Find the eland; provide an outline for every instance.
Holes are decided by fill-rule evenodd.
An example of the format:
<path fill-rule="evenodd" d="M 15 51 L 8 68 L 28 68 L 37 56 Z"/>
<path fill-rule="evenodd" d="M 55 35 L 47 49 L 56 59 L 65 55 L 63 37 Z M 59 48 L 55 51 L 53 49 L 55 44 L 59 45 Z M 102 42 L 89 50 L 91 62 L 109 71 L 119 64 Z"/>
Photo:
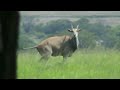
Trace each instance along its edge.
<path fill-rule="evenodd" d="M 69 29 L 67 30 L 73 34 L 74 35 L 68 36 L 70 35 L 56 36 L 50 37 L 44 40 L 38 45 L 33 47 L 25 48 L 23 49 L 29 49 L 36 48 L 41 56 L 41 59 L 39 60 L 45 59 L 43 60 L 48 60 L 50 56 L 63 56 L 63 61 L 65 61 L 67 57 L 73 56 L 71 55 L 78 49 L 79 45 L 79 41 L 78 37 L 79 31 L 82 31 L 79 29 L 79 25 L 78 24 L 76 28 L 72 28 L 74 27 L 71 25 L 71 29 Z"/>

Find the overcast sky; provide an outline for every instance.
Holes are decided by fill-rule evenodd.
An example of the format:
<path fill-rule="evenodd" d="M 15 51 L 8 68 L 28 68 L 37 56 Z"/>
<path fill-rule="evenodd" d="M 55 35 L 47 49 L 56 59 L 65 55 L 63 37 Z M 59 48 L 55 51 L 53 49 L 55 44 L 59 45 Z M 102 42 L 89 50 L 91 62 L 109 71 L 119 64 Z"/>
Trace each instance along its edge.
<path fill-rule="evenodd" d="M 21 11 L 20 13 L 23 15 L 111 15 L 109 14 L 116 15 L 120 15 L 120 11 Z"/>

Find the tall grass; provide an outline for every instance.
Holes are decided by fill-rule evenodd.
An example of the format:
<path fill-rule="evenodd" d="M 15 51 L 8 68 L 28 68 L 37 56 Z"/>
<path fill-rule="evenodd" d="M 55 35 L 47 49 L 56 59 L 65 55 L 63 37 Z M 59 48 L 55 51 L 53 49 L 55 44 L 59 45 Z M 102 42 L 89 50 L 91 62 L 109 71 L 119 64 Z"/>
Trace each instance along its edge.
<path fill-rule="evenodd" d="M 120 77 L 120 52 L 116 50 L 112 50 L 97 49 L 93 50 L 83 50 L 77 51 L 77 52 L 73 54 L 73 56 L 67 59 L 66 63 L 62 63 L 63 58 L 61 56 L 53 57 L 50 58 L 47 63 L 43 62 L 40 62 L 40 57 L 39 53 L 36 52 L 38 51 L 26 51 L 18 52 L 18 65 L 17 71 L 18 79 L 119 79 Z"/>

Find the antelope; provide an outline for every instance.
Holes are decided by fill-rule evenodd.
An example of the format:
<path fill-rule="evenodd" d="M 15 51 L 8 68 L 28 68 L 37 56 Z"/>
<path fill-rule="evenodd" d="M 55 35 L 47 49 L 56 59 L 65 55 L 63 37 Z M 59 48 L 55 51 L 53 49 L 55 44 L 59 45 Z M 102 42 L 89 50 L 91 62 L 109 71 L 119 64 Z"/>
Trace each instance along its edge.
<path fill-rule="evenodd" d="M 71 25 L 71 29 L 68 29 L 69 33 L 70 32 L 74 34 L 72 36 L 66 35 L 60 36 L 56 36 L 50 37 L 42 41 L 39 45 L 33 47 L 27 48 L 23 48 L 26 49 L 36 48 L 40 55 L 41 55 L 41 59 L 39 60 L 45 59 L 43 60 L 48 60 L 50 56 L 63 56 L 63 61 L 64 61 L 68 58 L 66 57 L 71 57 L 73 53 L 77 50 L 79 46 L 79 42 L 78 35 L 79 33 L 78 32 L 82 30 L 78 28 L 79 26 L 78 24 L 76 28 L 73 28 L 73 25 Z"/>

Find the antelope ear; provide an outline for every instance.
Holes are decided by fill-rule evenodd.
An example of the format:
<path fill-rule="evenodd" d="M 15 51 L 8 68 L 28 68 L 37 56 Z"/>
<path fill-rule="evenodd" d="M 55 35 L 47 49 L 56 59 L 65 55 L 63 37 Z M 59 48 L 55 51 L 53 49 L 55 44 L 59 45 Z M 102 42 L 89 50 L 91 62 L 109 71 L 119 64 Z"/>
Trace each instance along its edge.
<path fill-rule="evenodd" d="M 77 32 L 81 31 L 81 29 L 78 29 Z"/>
<path fill-rule="evenodd" d="M 68 29 L 69 32 L 74 32 L 72 30 Z"/>

